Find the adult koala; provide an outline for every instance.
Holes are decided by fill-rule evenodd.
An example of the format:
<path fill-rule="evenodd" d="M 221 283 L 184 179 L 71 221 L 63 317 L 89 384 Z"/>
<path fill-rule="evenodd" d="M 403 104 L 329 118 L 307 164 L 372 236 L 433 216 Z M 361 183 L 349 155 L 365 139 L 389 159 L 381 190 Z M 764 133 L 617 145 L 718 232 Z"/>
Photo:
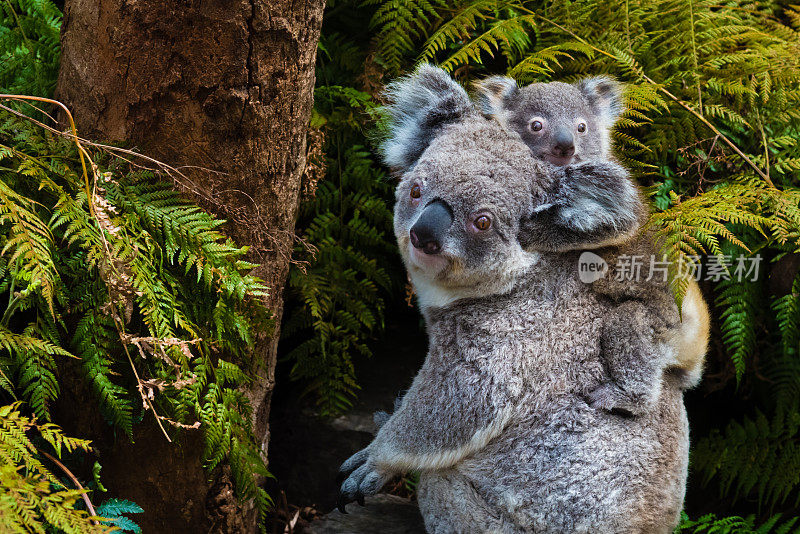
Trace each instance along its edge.
<path fill-rule="evenodd" d="M 385 156 L 403 174 L 396 193 L 395 231 L 408 271 L 419 293 L 431 343 L 426 361 L 396 410 L 381 427 L 372 443 L 342 464 L 341 504 L 377 492 L 396 472 L 421 471 L 417 497 L 428 531 L 436 533 L 472 532 L 609 533 L 668 533 L 676 525 L 683 500 L 688 454 L 688 426 L 677 379 L 666 372 L 653 407 L 634 419 L 588 406 L 585 394 L 607 380 L 598 339 L 611 303 L 580 282 L 576 268 L 579 252 L 525 252 L 526 231 L 519 222 L 529 219 L 561 171 L 533 158 L 526 145 L 474 110 L 466 95 L 454 90 L 452 80 L 426 74 L 425 67 L 417 73 L 419 85 L 405 97 L 405 109 L 420 111 L 395 118 Z M 593 174 L 591 182 L 620 188 L 625 170 L 612 163 L 586 163 L 569 171 Z"/>

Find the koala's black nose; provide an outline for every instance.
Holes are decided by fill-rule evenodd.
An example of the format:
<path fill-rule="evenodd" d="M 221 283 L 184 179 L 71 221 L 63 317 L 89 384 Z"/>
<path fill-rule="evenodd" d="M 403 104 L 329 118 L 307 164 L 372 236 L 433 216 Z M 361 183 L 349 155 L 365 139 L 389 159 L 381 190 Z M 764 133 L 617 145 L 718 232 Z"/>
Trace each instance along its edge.
<path fill-rule="evenodd" d="M 438 254 L 441 250 L 445 234 L 452 224 L 453 218 L 451 210 L 447 204 L 441 200 L 437 200 L 426 206 L 422 213 L 410 230 L 410 239 L 413 246 L 427 254 Z"/>
<path fill-rule="evenodd" d="M 556 131 L 553 141 L 553 149 L 552 151 L 553 155 L 560 157 L 567 157 L 572 156 L 575 152 L 574 139 L 572 134 L 567 128 L 563 128 Z"/>

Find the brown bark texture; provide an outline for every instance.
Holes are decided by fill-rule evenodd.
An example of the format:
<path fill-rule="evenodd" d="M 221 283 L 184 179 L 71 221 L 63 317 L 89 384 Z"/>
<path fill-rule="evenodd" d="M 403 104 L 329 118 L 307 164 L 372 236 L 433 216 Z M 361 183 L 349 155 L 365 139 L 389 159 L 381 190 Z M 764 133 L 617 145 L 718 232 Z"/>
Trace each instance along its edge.
<path fill-rule="evenodd" d="M 266 304 L 274 313 L 277 328 L 272 337 L 265 335 L 256 347 L 260 378 L 249 392 L 254 407 L 256 428 L 266 455 L 270 395 L 273 387 L 277 334 L 282 308 L 282 289 L 288 272 L 301 180 L 305 166 L 307 126 L 313 102 L 314 66 L 325 0 L 67 0 L 62 31 L 62 59 L 56 97 L 69 106 L 76 120 L 80 136 L 103 142 L 123 142 L 143 153 L 182 169 L 184 176 L 177 185 L 192 193 L 205 207 L 230 221 L 226 231 L 239 243 L 251 245 L 251 259 L 261 265 L 254 273 L 264 279 L 272 290 Z M 187 438 L 176 455 L 174 446 L 140 435 L 137 442 L 148 447 L 121 445 L 107 462 L 120 467 L 120 472 L 103 472 L 119 493 L 144 507 L 143 532 L 252 531 L 254 523 L 252 511 L 231 514 L 224 478 L 215 484 L 197 484 L 205 476 L 192 473 L 200 469 L 196 439 Z"/>

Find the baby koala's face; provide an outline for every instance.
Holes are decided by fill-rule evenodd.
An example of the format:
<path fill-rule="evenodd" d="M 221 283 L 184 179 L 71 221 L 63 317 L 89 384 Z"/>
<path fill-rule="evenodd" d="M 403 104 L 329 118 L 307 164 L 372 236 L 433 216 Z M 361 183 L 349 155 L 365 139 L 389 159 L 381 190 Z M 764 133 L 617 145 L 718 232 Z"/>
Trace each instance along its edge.
<path fill-rule="evenodd" d="M 400 251 L 423 306 L 445 304 L 458 298 L 486 296 L 507 290 L 520 270 L 528 266 L 533 256 L 523 251 L 517 239 L 521 219 L 532 211 L 532 183 L 544 179 L 543 164 L 534 160 L 523 145 L 503 132 L 496 124 L 479 118 L 466 124 L 455 125 L 433 142 L 413 168 L 404 174 L 396 190 L 395 231 Z"/>
<path fill-rule="evenodd" d="M 536 157 L 557 165 L 565 165 L 603 157 L 603 138 L 608 136 L 608 129 L 592 109 L 579 90 L 574 85 L 558 82 L 533 84 L 523 88 L 509 101 L 506 117 L 506 126 L 518 134 Z"/>
<path fill-rule="evenodd" d="M 588 78 L 573 84 L 559 82 L 537 83 L 519 88 L 513 79 L 501 76 L 493 76 L 477 83 L 477 103 L 484 115 L 493 119 L 506 128 L 518 134 L 536 158 L 561 166 L 596 159 L 608 159 L 610 154 L 610 129 L 623 110 L 621 86 L 608 77 Z"/>

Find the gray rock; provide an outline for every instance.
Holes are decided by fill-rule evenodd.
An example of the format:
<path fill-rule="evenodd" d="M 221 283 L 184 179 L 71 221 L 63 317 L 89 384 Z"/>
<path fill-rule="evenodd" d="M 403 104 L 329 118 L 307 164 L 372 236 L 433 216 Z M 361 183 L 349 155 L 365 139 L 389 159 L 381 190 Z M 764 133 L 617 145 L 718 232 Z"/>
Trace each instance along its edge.
<path fill-rule="evenodd" d="M 366 412 L 362 412 L 352 411 L 334 419 L 329 422 L 330 426 L 337 430 L 346 431 L 353 431 L 374 434 L 376 430 L 373 415 L 374 411 Z"/>
<path fill-rule="evenodd" d="M 355 503 L 348 504 L 346 515 L 334 510 L 322 518 L 309 524 L 305 532 L 311 534 L 424 534 L 425 530 L 422 518 L 416 504 L 407 499 L 392 495 L 384 494 L 380 494 L 366 498 L 366 506 L 362 507 Z"/>

